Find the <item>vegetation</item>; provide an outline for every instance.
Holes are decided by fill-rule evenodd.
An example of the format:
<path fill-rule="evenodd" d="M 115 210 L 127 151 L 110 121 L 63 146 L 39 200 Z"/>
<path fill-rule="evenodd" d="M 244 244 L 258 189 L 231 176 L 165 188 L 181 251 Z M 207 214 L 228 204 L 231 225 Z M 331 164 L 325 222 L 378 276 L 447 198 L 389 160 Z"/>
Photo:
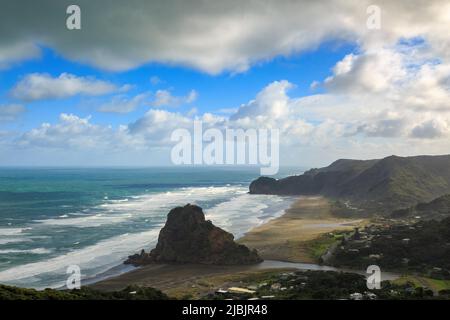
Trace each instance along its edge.
<path fill-rule="evenodd" d="M 326 254 L 329 249 L 334 245 L 338 244 L 343 240 L 345 232 L 341 232 L 337 231 L 337 232 L 323 234 L 317 238 L 306 242 L 305 246 L 308 253 L 314 260 L 321 262 L 322 256 Z"/>
<path fill-rule="evenodd" d="M 343 201 L 348 204 L 348 208 L 365 209 L 357 213 L 381 214 L 388 215 L 394 210 L 407 207 L 450 193 L 450 155 L 443 156 L 427 156 L 405 157 L 390 156 L 383 159 L 371 160 L 366 161 L 341 159 L 324 168 L 310 170 L 301 175 L 293 176 L 278 180 L 271 178 L 261 177 L 251 183 L 250 188 L 250 193 L 261 194 L 275 194 L 300 195 L 319 194 Z"/>
<path fill-rule="evenodd" d="M 167 295 L 156 289 L 152 288 L 133 286 L 129 286 L 121 291 L 107 292 L 98 291 L 88 287 L 82 287 L 81 289 L 67 290 L 63 290 L 47 289 L 40 291 L 33 289 L 22 288 L 4 285 L 0 285 L 0 300 L 166 300 L 168 299 Z"/>
<path fill-rule="evenodd" d="M 404 285 L 405 284 L 411 284 L 415 287 L 420 287 L 429 288 L 435 292 L 442 292 L 443 295 L 448 290 L 450 294 L 450 280 L 445 280 L 435 279 L 413 275 L 405 275 L 393 281 L 394 284 Z"/>
<path fill-rule="evenodd" d="M 414 216 L 419 216 L 424 219 L 436 219 L 438 220 L 450 216 L 450 194 L 448 194 L 435 199 L 430 202 L 424 203 L 420 203 L 414 206 L 407 208 L 394 211 L 391 216 L 394 218 L 406 218 Z"/>
<path fill-rule="evenodd" d="M 450 218 L 446 218 L 441 221 L 429 220 L 431 221 L 422 221 L 412 224 L 393 225 L 389 227 L 371 227 L 361 232 L 358 238 L 353 237 L 344 242 L 336 251 L 333 259 L 333 263 L 338 266 L 346 266 L 358 268 L 364 268 L 371 264 L 376 264 L 385 270 L 398 270 L 419 273 L 435 279 L 450 279 Z"/>
<path fill-rule="evenodd" d="M 257 277 L 254 276 L 244 280 L 240 283 L 250 289 L 255 289 L 254 293 L 235 294 L 231 292 L 210 294 L 206 298 L 213 299 L 223 299 L 227 298 L 238 299 L 244 299 L 255 298 L 285 300 L 324 299 L 351 299 L 358 295 L 360 299 L 381 299 L 386 300 L 409 299 L 444 299 L 448 298 L 447 292 L 442 292 L 442 295 L 433 295 L 433 291 L 424 287 L 407 281 L 399 283 L 387 281 L 382 282 L 381 289 L 368 290 L 365 276 L 352 273 L 337 272 L 331 271 L 297 271 L 295 272 L 275 272 Z"/>

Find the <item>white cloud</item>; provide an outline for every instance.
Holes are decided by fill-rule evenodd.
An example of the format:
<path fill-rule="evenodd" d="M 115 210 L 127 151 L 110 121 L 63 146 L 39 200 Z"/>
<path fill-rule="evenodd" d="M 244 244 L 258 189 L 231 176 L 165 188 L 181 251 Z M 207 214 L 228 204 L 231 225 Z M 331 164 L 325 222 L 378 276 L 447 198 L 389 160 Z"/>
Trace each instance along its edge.
<path fill-rule="evenodd" d="M 91 122 L 91 117 L 82 118 L 73 114 L 62 113 L 59 117 L 59 121 L 55 124 L 43 123 L 38 127 L 27 132 L 20 136 L 16 142 L 18 147 L 23 148 L 29 148 L 58 149 L 64 152 L 69 152 L 74 150 L 104 152 L 108 154 L 123 150 L 132 149 L 134 148 L 139 149 L 142 142 L 138 137 L 132 137 L 128 134 L 128 130 L 127 126 L 120 126 L 116 128 L 109 126 L 98 125 Z"/>
<path fill-rule="evenodd" d="M 256 116 L 261 116 L 268 117 L 272 119 L 285 118 L 289 111 L 289 98 L 287 95 L 287 91 L 294 86 L 289 81 L 284 80 L 282 81 L 276 81 L 271 83 L 258 93 L 255 99 L 246 104 L 242 105 L 238 110 L 231 118 L 234 120 L 246 118 L 252 118 Z"/>
<path fill-rule="evenodd" d="M 129 124 L 116 127 L 94 124 L 91 118 L 81 118 L 74 115 L 62 114 L 58 122 L 54 124 L 44 123 L 39 127 L 24 134 L 18 139 L 16 145 L 24 149 L 43 148 L 47 150 L 44 154 L 56 149 L 65 154 L 71 150 L 81 150 L 80 154 L 101 152 L 97 159 L 104 159 L 108 164 L 110 159 L 117 159 L 113 155 L 122 153 L 122 160 L 140 150 L 147 153 L 139 155 L 145 163 L 150 164 L 153 158 L 162 154 L 169 154 L 173 142 L 169 141 L 173 130 L 181 128 L 192 130 L 194 119 L 203 120 L 204 129 L 214 127 L 222 130 L 226 128 L 276 128 L 280 130 L 282 158 L 284 162 L 325 164 L 339 157 L 352 157 L 359 158 L 378 157 L 390 154 L 410 155 L 416 153 L 440 153 L 448 147 L 445 143 L 450 135 L 450 114 L 431 110 L 424 111 L 402 107 L 394 111 L 391 106 L 380 106 L 379 101 L 357 95 L 343 96 L 339 94 L 325 94 L 296 98 L 289 97 L 288 90 L 294 85 L 283 79 L 269 84 L 258 93 L 254 99 L 243 105 L 230 118 L 212 113 L 205 113 L 201 115 L 194 113 L 185 114 L 158 109 L 150 109 L 144 116 Z"/>
<path fill-rule="evenodd" d="M 163 145 L 168 146 L 170 143 L 170 135 L 172 131 L 178 128 L 188 128 L 192 127 L 192 118 L 186 117 L 179 113 L 171 112 L 165 110 L 155 109 L 150 109 L 143 117 L 132 123 L 127 126 L 131 135 L 143 137 L 147 142 L 149 147 L 154 145 L 163 146 Z"/>
<path fill-rule="evenodd" d="M 334 92 L 343 92 L 347 94 L 365 94 L 368 92 L 380 93 L 401 81 L 407 76 L 403 63 L 401 54 L 391 50 L 382 49 L 372 53 L 364 53 L 359 55 L 349 54 L 342 60 L 337 63 L 333 69 L 333 76 L 328 77 L 325 81 L 327 88 Z"/>
<path fill-rule="evenodd" d="M 35 46 L 31 43 L 27 41 L 12 43 L 3 44 L 5 45 L 0 45 L 0 70 L 9 68 L 13 64 L 18 63 L 22 61 L 31 59 L 36 58 L 40 56 L 40 50 Z"/>
<path fill-rule="evenodd" d="M 343 0 L 294 1 L 286 0 L 253 1 L 243 2 L 239 0 L 219 1 L 185 0 L 174 5 L 166 1 L 156 1 L 132 0 L 126 5 L 120 2 L 112 2 L 107 5 L 90 0 L 80 0 L 76 3 L 82 8 L 82 19 L 90 23 L 84 23 L 81 31 L 72 33 L 69 40 L 61 14 L 69 3 L 43 0 L 33 9 L 33 15 L 28 15 L 30 3 L 24 0 L 17 0 L 4 7 L 0 14 L 0 51 L 7 52 L 1 57 L 4 64 L 19 57 L 29 58 L 26 53 L 33 50 L 20 50 L 21 56 L 9 49 L 14 42 L 37 50 L 36 43 L 53 48 L 67 58 L 109 70 L 127 70 L 149 62 L 155 62 L 187 66 L 214 74 L 228 70 L 234 72 L 245 71 L 253 64 L 281 55 L 288 55 L 315 47 L 328 40 L 340 40 L 358 43 L 364 51 L 375 50 L 382 46 L 396 43 L 400 38 L 425 37 L 434 54 L 448 60 L 450 56 L 450 40 L 448 36 L 448 26 L 450 22 L 450 3 L 446 0 L 426 0 L 400 1 L 380 0 L 376 3 L 381 9 L 382 14 L 381 29 L 376 31 L 366 29 L 367 8 L 374 1 L 364 0 L 351 2 Z"/>
<path fill-rule="evenodd" d="M 134 111 L 139 105 L 143 103 L 148 96 L 148 94 L 139 94 L 131 98 L 129 98 L 123 95 L 114 96 L 110 101 L 101 105 L 97 110 L 101 112 L 118 113 L 128 113 Z"/>
<path fill-rule="evenodd" d="M 411 136 L 415 138 L 419 138 L 430 139 L 439 138 L 444 136 L 448 136 L 450 132 L 450 126 L 449 122 L 439 118 L 437 119 L 433 119 L 422 122 L 411 130 Z"/>
<path fill-rule="evenodd" d="M 103 95 L 118 90 L 116 86 L 108 82 L 88 77 L 81 77 L 66 73 L 62 73 L 57 77 L 53 77 L 49 74 L 37 73 L 33 73 L 27 75 L 15 85 L 11 92 L 12 97 L 20 100 L 29 101 L 49 99 L 58 99 L 65 98 L 77 95 L 86 95 L 90 96 Z"/>
<path fill-rule="evenodd" d="M 8 121 L 12 121 L 16 119 L 26 110 L 24 106 L 17 104 L 8 104 L 6 105 L 0 105 L 0 122 Z"/>
<path fill-rule="evenodd" d="M 239 109 L 240 108 L 222 108 L 216 111 L 216 112 L 220 114 L 227 114 L 231 115 L 236 113 Z"/>
<path fill-rule="evenodd" d="M 357 49 L 337 63 L 326 78 L 312 83 L 311 88 L 323 88 L 325 93 L 297 98 L 290 97 L 288 93 L 293 84 L 283 80 L 271 82 L 251 100 L 238 107 L 200 115 L 195 111 L 183 114 L 153 108 L 133 123 L 115 128 L 93 124 L 91 119 L 63 114 L 57 124 L 45 124 L 24 134 L 20 140 L 22 147 L 99 148 L 103 150 L 160 148 L 168 145 L 171 130 L 182 127 L 191 128 L 193 118 L 203 119 L 209 127 L 275 127 L 281 130 L 283 147 L 289 147 L 286 157 L 302 155 L 324 161 L 340 157 L 369 157 L 389 154 L 440 153 L 450 152 L 447 140 L 450 136 L 450 39 L 447 34 L 450 23 L 450 4 L 447 0 L 377 1 L 382 13 L 381 29 L 376 31 L 366 29 L 367 6 L 374 3 L 368 0 L 353 2 L 341 0 L 244 2 L 236 0 L 224 2 L 188 0 L 173 6 L 166 2 L 133 0 L 129 6 L 111 2 L 107 7 L 96 2 L 80 0 L 83 20 L 91 22 L 67 40 L 67 31 L 60 24 L 60 12 L 65 12 L 64 3 L 41 1 L 33 16 L 21 19 L 26 1 L 12 2 L 0 12 L 0 69 L 37 56 L 40 50 L 35 44 L 51 47 L 68 59 L 115 71 L 127 70 L 149 62 L 187 66 L 212 74 L 245 71 L 252 65 L 282 55 L 313 49 L 328 40 L 347 41 L 357 45 Z M 96 95 L 127 90 L 102 81 L 65 74 L 56 78 L 43 74 L 33 74 L 24 78 L 11 92 L 14 97 L 25 100 L 60 98 L 76 95 Z M 157 108 L 193 103 L 198 96 L 194 90 L 184 96 L 174 96 L 169 90 L 158 90 L 150 104 Z M 130 112 L 143 102 L 142 98 L 118 95 L 98 109 L 107 112 Z M 161 79 L 155 76 L 149 79 L 152 85 L 161 84 Z M 110 24 L 114 19 L 121 20 L 121 24 Z"/>
<path fill-rule="evenodd" d="M 18 141 L 19 146 L 26 146 L 48 148 L 95 148 L 102 144 L 104 139 L 108 136 L 110 129 L 95 125 L 90 123 L 90 117 L 86 118 L 81 118 L 72 114 L 68 114 L 62 113 L 59 118 L 59 123 L 53 125 L 49 123 L 44 123 L 39 127 L 26 132 Z"/>
<path fill-rule="evenodd" d="M 450 111 L 450 64 L 432 64 L 431 63 L 421 65 L 417 72 L 412 77 L 405 91 L 399 99 L 404 99 L 404 103 L 408 105 L 412 108 L 416 108 L 421 110 Z"/>
<path fill-rule="evenodd" d="M 193 102 L 198 98 L 198 94 L 195 90 L 191 90 L 186 96 L 173 96 L 170 91 L 166 90 L 157 90 L 153 103 L 152 101 L 152 106 L 157 107 L 177 107 L 184 104 L 189 104 Z"/>

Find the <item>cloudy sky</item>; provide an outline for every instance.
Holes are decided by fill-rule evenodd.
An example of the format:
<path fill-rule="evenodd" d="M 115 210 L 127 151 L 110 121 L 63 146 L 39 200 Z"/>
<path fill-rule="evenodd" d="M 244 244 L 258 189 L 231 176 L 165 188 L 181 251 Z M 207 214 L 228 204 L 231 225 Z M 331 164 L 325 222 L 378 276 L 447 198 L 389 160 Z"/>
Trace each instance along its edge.
<path fill-rule="evenodd" d="M 171 133 L 178 128 L 191 128 L 193 119 L 203 120 L 206 127 L 277 128 L 281 131 L 281 165 L 321 166 L 340 158 L 372 158 L 390 155 L 450 154 L 450 4 L 449 0 L 374 1 L 294 1 L 249 0 L 245 1 L 137 1 L 98 1 L 4 0 L 0 13 L 0 165 L 106 165 L 162 165 L 170 163 Z M 66 25 L 66 7 L 76 3 L 81 9 L 81 30 L 67 30 Z M 369 28 L 372 16 L 373 3 L 381 10 L 380 29 Z"/>

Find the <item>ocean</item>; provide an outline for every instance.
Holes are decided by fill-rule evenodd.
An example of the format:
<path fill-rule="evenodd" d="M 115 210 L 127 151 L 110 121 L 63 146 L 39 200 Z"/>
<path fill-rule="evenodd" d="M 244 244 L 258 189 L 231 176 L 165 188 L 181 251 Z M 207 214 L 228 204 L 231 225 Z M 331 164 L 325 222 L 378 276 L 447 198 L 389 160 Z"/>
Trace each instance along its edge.
<path fill-rule="evenodd" d="M 238 238 L 253 227 L 282 214 L 292 203 L 293 198 L 273 196 L 248 194 L 248 184 L 259 175 L 259 168 L 208 167 L 198 168 L 174 167 L 154 168 L 0 168 L 0 283 L 42 289 L 47 287 L 56 288 L 63 287 L 68 276 L 66 272 L 68 265 L 79 265 L 82 275 L 82 285 L 97 279 L 122 273 L 133 267 L 122 264 L 126 257 L 143 249 L 147 251 L 156 244 L 159 231 L 165 222 L 167 214 L 173 207 L 194 203 L 202 207 L 207 218 L 216 225 L 232 233 Z M 291 168 L 282 168 L 277 177 L 302 173 Z"/>

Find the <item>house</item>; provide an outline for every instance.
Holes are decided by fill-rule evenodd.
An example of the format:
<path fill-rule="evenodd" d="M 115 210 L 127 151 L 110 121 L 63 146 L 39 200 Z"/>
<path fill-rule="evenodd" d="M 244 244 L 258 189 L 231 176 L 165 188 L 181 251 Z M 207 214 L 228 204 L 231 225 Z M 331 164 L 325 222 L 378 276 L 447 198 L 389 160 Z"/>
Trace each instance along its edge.
<path fill-rule="evenodd" d="M 245 288 L 235 287 L 230 287 L 229 289 L 228 287 L 228 292 L 232 293 L 243 294 L 254 294 L 255 292 L 254 290 L 250 290 Z"/>
<path fill-rule="evenodd" d="M 228 291 L 220 288 L 217 290 L 216 289 L 216 293 L 219 294 L 224 294 L 228 293 Z"/>
<path fill-rule="evenodd" d="M 377 295 L 371 292 L 365 292 L 365 295 L 367 299 L 371 300 L 375 300 L 377 297 Z"/>
<path fill-rule="evenodd" d="M 271 285 L 271 289 L 274 290 L 280 290 L 281 286 L 281 284 L 279 283 L 275 283 Z"/>
<path fill-rule="evenodd" d="M 370 259 L 376 260 L 381 259 L 382 255 L 383 254 L 370 254 L 369 256 L 369 260 Z"/>
<path fill-rule="evenodd" d="M 267 282 L 264 282 L 260 283 L 256 286 L 259 288 L 261 288 L 266 286 L 269 284 Z"/>
<path fill-rule="evenodd" d="M 349 300 L 361 300 L 363 299 L 363 295 L 360 293 L 356 293 L 358 292 L 350 294 L 349 298 L 351 299 Z"/>

